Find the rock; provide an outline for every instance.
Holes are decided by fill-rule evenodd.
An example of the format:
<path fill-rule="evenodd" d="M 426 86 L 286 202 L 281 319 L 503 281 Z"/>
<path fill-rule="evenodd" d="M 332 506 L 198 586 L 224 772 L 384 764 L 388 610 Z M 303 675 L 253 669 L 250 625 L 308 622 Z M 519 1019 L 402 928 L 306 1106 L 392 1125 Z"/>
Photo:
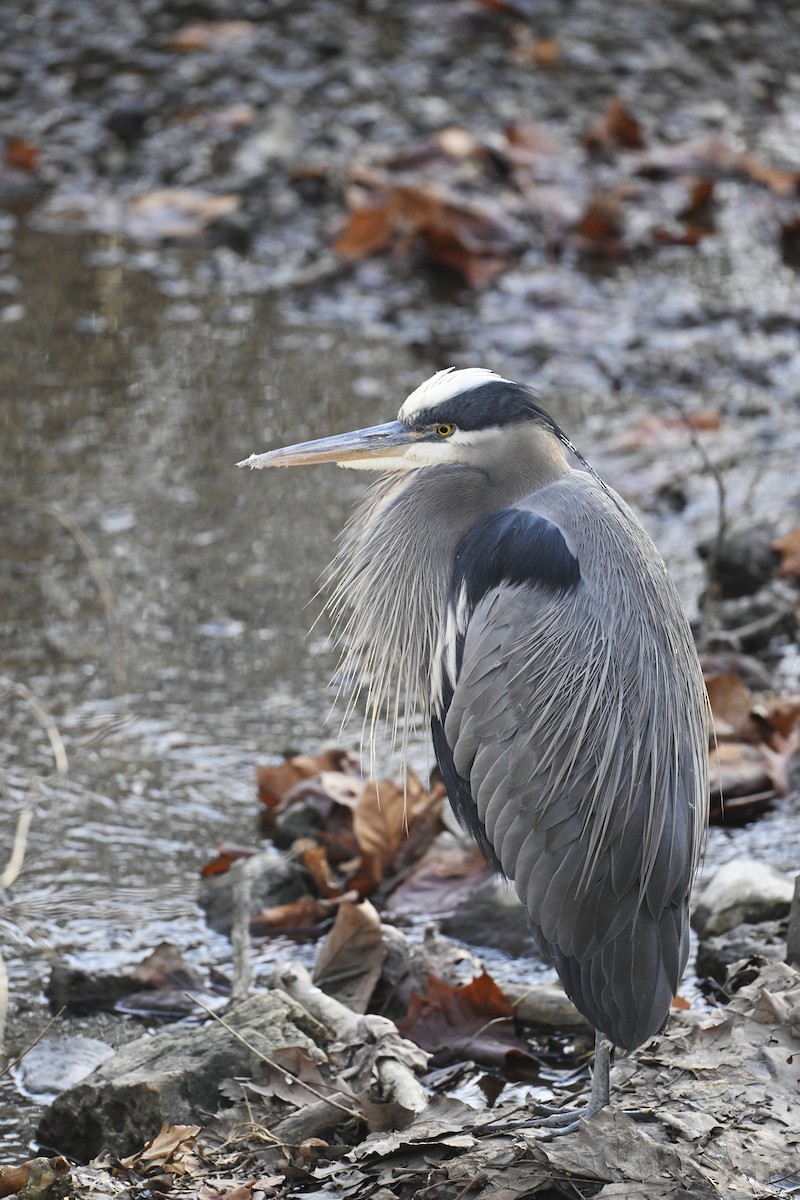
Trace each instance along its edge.
<path fill-rule="evenodd" d="M 27 1050 L 19 1066 L 14 1073 L 15 1081 L 20 1089 L 40 1102 L 47 1102 L 60 1093 L 78 1084 L 100 1065 L 114 1054 L 113 1048 L 97 1039 L 78 1035 L 71 1037 L 45 1037 Z"/>
<path fill-rule="evenodd" d="M 699 555 L 707 562 L 711 582 L 717 585 L 723 599 L 752 595 L 771 579 L 779 562 L 779 555 L 772 548 L 776 530 L 770 523 L 762 521 L 730 532 L 719 547 L 715 538 L 703 543 L 698 548 Z"/>
<path fill-rule="evenodd" d="M 786 947 L 786 922 L 780 920 L 740 924 L 735 930 L 704 938 L 699 943 L 696 959 L 696 973 L 699 978 L 712 979 L 721 984 L 725 983 L 730 967 L 737 962 L 757 958 L 766 961 L 783 961 Z"/>
<path fill-rule="evenodd" d="M 514 957 L 538 956 L 524 909 L 515 892 L 500 878 L 493 876 L 477 885 L 458 906 L 453 914 L 440 922 L 442 932 L 472 945 L 491 947 Z"/>
<path fill-rule="evenodd" d="M 794 889 L 792 879 L 769 865 L 755 860 L 742 859 L 732 861 L 720 868 L 707 885 L 699 898 L 691 923 L 699 934 L 706 937 L 726 932 L 745 922 L 756 922 L 780 918 L 788 913 Z"/>
<path fill-rule="evenodd" d="M 577 1029 L 589 1031 L 593 1028 L 569 999 L 559 983 L 545 983 L 526 988 L 524 992 L 517 993 L 505 988 L 506 996 L 516 1009 L 515 1019 L 523 1024 L 553 1029 Z"/>
<path fill-rule="evenodd" d="M 251 878 L 251 914 L 279 905 L 291 903 L 307 893 L 306 879 L 301 867 L 272 847 L 261 852 L 250 860 L 253 871 Z M 235 878 L 230 871 L 220 875 L 206 877 L 203 881 L 198 901 L 205 912 L 208 924 L 218 932 L 230 936 L 233 920 L 233 887 Z M 256 863 L 256 859 L 260 860 L 260 870 Z"/>
<path fill-rule="evenodd" d="M 129 1155 L 166 1125 L 202 1123 L 203 1117 L 220 1103 L 220 1085 L 229 1078 L 252 1075 L 258 1053 L 269 1056 L 279 1047 L 300 1046 L 317 1061 L 323 1056 L 314 1039 L 327 1040 L 327 1033 L 300 1005 L 278 989 L 253 996 L 229 1009 L 224 1020 L 254 1049 L 250 1049 L 217 1021 L 193 1028 L 171 1027 L 129 1043 L 96 1069 L 86 1080 L 62 1093 L 43 1115 L 37 1134 L 42 1145 L 85 1162 L 105 1150 L 117 1156 Z"/>

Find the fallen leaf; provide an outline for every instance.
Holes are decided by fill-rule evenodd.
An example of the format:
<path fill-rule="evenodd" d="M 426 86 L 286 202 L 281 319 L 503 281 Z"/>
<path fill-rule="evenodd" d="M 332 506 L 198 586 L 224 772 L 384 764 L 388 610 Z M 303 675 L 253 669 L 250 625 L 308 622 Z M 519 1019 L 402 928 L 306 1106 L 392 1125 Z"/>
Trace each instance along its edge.
<path fill-rule="evenodd" d="M 583 137 L 584 146 L 590 153 L 605 152 L 618 148 L 633 149 L 641 149 L 644 145 L 642 126 L 619 97 L 613 97 L 609 102 L 603 114 L 591 122 Z"/>
<path fill-rule="evenodd" d="M 430 262 L 457 271 L 470 286 L 477 287 L 510 267 L 520 247 L 506 225 L 482 209 L 447 198 L 431 186 L 377 184 L 373 181 L 370 186 L 349 189 L 348 201 L 351 211 L 344 231 L 334 244 L 334 250 L 345 258 L 359 259 L 392 247 L 399 258 L 407 255 L 413 245 L 419 245 Z"/>
<path fill-rule="evenodd" d="M 523 64 L 531 62 L 540 69 L 551 69 L 557 65 L 561 58 L 561 45 L 556 39 L 536 37 L 531 34 L 527 26 L 523 24 L 518 24 L 513 29 L 514 46 L 510 56 L 514 63 Z"/>
<path fill-rule="evenodd" d="M 434 1055 L 432 1066 L 465 1058 L 487 1066 L 502 1067 L 507 1066 L 509 1054 L 513 1052 L 513 1068 L 517 1072 L 525 1061 L 532 1067 L 537 1067 L 526 1041 L 517 1035 L 514 1025 L 514 1009 L 486 970 L 466 985 L 453 987 L 434 975 L 429 974 L 425 994 L 412 991 L 407 1016 L 399 1027 L 400 1033 Z"/>
<path fill-rule="evenodd" d="M 314 983 L 325 992 L 342 1002 L 355 1012 L 365 1013 L 381 973 L 387 950 L 382 937 L 380 916 L 372 905 L 367 901 L 359 904 L 347 903 L 339 907 L 334 924 L 318 950 L 313 976 Z"/>
<path fill-rule="evenodd" d="M 773 740 L 773 746 L 762 745 L 761 749 L 767 771 L 776 793 L 780 795 L 787 795 L 792 789 L 792 781 L 790 773 L 790 765 L 793 758 L 800 750 L 800 729 L 795 728 L 787 738 L 775 733 Z"/>
<path fill-rule="evenodd" d="M 215 857 L 203 865 L 200 872 L 202 878 L 226 873 L 234 862 L 245 857 L 252 857 L 256 852 L 253 848 L 228 843 L 224 843 L 216 849 Z"/>
<path fill-rule="evenodd" d="M 756 742 L 760 740 L 758 731 L 752 716 L 753 703 L 751 693 L 736 671 L 735 666 L 731 665 L 724 673 L 707 675 L 705 680 L 709 701 L 714 719 L 716 734 L 719 740 L 734 740 Z"/>
<path fill-rule="evenodd" d="M 259 798 L 266 807 L 274 807 L 280 804 L 292 788 L 302 780 L 316 776 L 327 771 L 356 775 L 360 774 L 358 764 L 348 751 L 339 747 L 333 747 L 316 756 L 302 755 L 287 755 L 282 763 L 271 766 L 256 766 L 256 774 Z"/>
<path fill-rule="evenodd" d="M 176 1125 L 170 1126 L 164 1123 L 158 1133 L 138 1152 L 120 1160 L 123 1166 L 135 1169 L 143 1165 L 161 1167 L 171 1174 L 186 1175 L 194 1172 L 198 1163 L 194 1150 L 197 1137 L 201 1130 L 201 1126 L 191 1125 Z"/>
<path fill-rule="evenodd" d="M 800 578 L 800 526 L 784 537 L 773 542 L 771 547 L 781 555 L 781 562 L 778 573 L 783 577 L 789 577 Z"/>
<path fill-rule="evenodd" d="M 17 137 L 12 137 L 7 142 L 4 154 L 4 165 L 20 170 L 33 173 L 37 171 L 39 164 L 39 150 L 37 146 Z"/>
<path fill-rule="evenodd" d="M 624 226 L 624 219 L 621 206 L 618 198 L 609 193 L 597 193 L 592 198 L 574 227 L 571 239 L 576 248 L 582 252 L 605 257 L 619 257 L 627 251 L 623 240 Z"/>
<path fill-rule="evenodd" d="M 386 908 L 393 913 L 409 915 L 421 913 L 440 916 L 452 913 L 477 883 L 491 877 L 492 872 L 479 850 L 471 846 L 444 849 L 434 843 L 403 882 L 388 897 Z"/>
<path fill-rule="evenodd" d="M 292 853 L 301 861 L 311 877 L 315 890 L 324 898 L 330 898 L 341 895 L 344 889 L 340 880 L 335 876 L 328 859 L 326 847 L 308 837 L 296 838 L 292 846 Z"/>
<path fill-rule="evenodd" d="M 721 742 L 709 753 L 709 779 L 711 802 L 711 823 L 735 824 L 750 820 L 769 806 L 774 796 L 774 789 L 761 752 L 754 746 L 739 742 Z"/>
<path fill-rule="evenodd" d="M 340 900 L 336 898 L 329 900 L 320 900 L 306 895 L 292 902 L 262 910 L 251 917 L 249 926 L 251 935 L 255 937 L 268 936 L 279 933 L 290 937 L 301 938 L 317 934 L 331 919 L 335 913 Z M 356 893 L 347 893 L 340 901 L 357 899 Z"/>
<path fill-rule="evenodd" d="M 755 181 L 762 184 L 780 196 L 790 196 L 797 192 L 800 187 L 800 169 L 771 166 L 759 162 L 750 155 L 743 155 L 740 164 L 745 174 Z"/>
<path fill-rule="evenodd" d="M 230 20 L 228 21 L 203 21 L 190 23 L 180 28 L 166 40 L 167 49 L 184 53 L 213 50 L 241 50 L 253 40 L 257 28 L 252 22 L 245 20 Z"/>

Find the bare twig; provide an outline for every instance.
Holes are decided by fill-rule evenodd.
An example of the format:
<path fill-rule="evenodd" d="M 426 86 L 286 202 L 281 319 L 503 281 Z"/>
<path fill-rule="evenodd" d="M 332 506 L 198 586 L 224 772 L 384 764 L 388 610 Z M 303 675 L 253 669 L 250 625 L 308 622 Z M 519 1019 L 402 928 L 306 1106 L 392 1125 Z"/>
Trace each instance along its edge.
<path fill-rule="evenodd" d="M 339 1109 L 348 1116 L 360 1121 L 364 1119 L 363 1114 L 336 1101 L 326 1096 L 313 1086 L 302 1079 L 286 1067 L 271 1059 L 251 1043 L 236 1030 L 222 1017 L 210 1009 L 195 996 L 185 993 L 190 999 L 223 1027 L 226 1031 L 260 1060 L 272 1069 L 289 1077 L 296 1083 L 327 1104 Z"/>
<path fill-rule="evenodd" d="M 66 1006 L 63 1006 L 50 1020 L 39 1033 L 14 1059 L 9 1061 L 4 1068 L 0 1069 L 0 1078 L 2 1078 L 16 1067 L 25 1057 L 46 1035 L 53 1026 L 65 1012 Z"/>
<path fill-rule="evenodd" d="M 68 772 L 68 760 L 63 740 L 55 720 L 41 700 L 24 684 L 5 678 L 0 678 L 0 688 L 22 700 L 33 713 L 46 733 L 48 737 L 55 762 L 56 770 L 60 778 L 64 779 Z"/>

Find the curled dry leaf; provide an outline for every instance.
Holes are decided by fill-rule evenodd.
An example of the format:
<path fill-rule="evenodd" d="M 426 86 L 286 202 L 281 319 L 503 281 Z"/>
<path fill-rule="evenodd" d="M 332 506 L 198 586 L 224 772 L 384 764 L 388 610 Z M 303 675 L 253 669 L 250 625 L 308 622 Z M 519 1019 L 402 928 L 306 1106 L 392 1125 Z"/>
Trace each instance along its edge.
<path fill-rule="evenodd" d="M 617 448 L 623 450 L 634 450 L 667 446 L 674 446 L 689 442 L 694 434 L 718 431 L 721 427 L 721 418 L 719 412 L 712 410 L 701 410 L 673 416 L 650 415 L 615 438 L 614 443 Z"/>
<path fill-rule="evenodd" d="M 174 1125 L 170 1126 L 165 1123 L 156 1135 L 139 1152 L 120 1160 L 124 1166 L 135 1170 L 141 1167 L 159 1166 L 169 1173 L 181 1175 L 194 1173 L 197 1163 L 194 1148 L 201 1127 L 194 1125 Z"/>
<path fill-rule="evenodd" d="M 246 857 L 252 857 L 256 852 L 254 848 L 230 843 L 224 843 L 217 847 L 214 858 L 205 863 L 201 869 L 200 873 L 202 877 L 225 874 L 234 862 Z"/>
<path fill-rule="evenodd" d="M 360 904 L 347 903 L 340 906 L 333 926 L 318 951 L 313 977 L 313 983 L 357 1013 L 365 1013 L 380 975 L 387 951 L 383 939 L 380 917 L 372 905 L 366 901 Z"/>
<path fill-rule="evenodd" d="M 338 772 L 349 775 L 360 776 L 358 763 L 348 751 L 340 747 L 333 747 L 316 756 L 306 755 L 287 755 L 282 763 L 269 766 L 256 766 L 256 774 L 259 797 L 264 806 L 272 808 L 280 804 L 295 785 L 303 780 L 317 776 L 324 772 Z"/>

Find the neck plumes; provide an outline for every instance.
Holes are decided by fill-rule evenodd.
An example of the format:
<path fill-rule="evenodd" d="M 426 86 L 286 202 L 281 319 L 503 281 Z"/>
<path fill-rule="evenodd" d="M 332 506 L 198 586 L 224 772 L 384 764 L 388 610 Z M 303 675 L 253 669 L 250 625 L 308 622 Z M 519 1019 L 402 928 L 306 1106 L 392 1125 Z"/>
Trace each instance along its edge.
<path fill-rule="evenodd" d="M 488 509 L 485 476 L 471 469 L 453 466 L 388 474 L 368 491 L 344 531 L 341 548 L 331 567 L 331 595 L 326 607 L 332 618 L 335 638 L 341 649 L 341 693 L 348 699 L 345 721 L 360 698 L 366 706 L 363 736 L 375 764 L 377 731 L 382 722 L 391 732 L 392 750 L 399 744 L 404 764 L 410 737 L 418 722 L 429 724 L 430 668 L 457 545 L 473 522 Z"/>

